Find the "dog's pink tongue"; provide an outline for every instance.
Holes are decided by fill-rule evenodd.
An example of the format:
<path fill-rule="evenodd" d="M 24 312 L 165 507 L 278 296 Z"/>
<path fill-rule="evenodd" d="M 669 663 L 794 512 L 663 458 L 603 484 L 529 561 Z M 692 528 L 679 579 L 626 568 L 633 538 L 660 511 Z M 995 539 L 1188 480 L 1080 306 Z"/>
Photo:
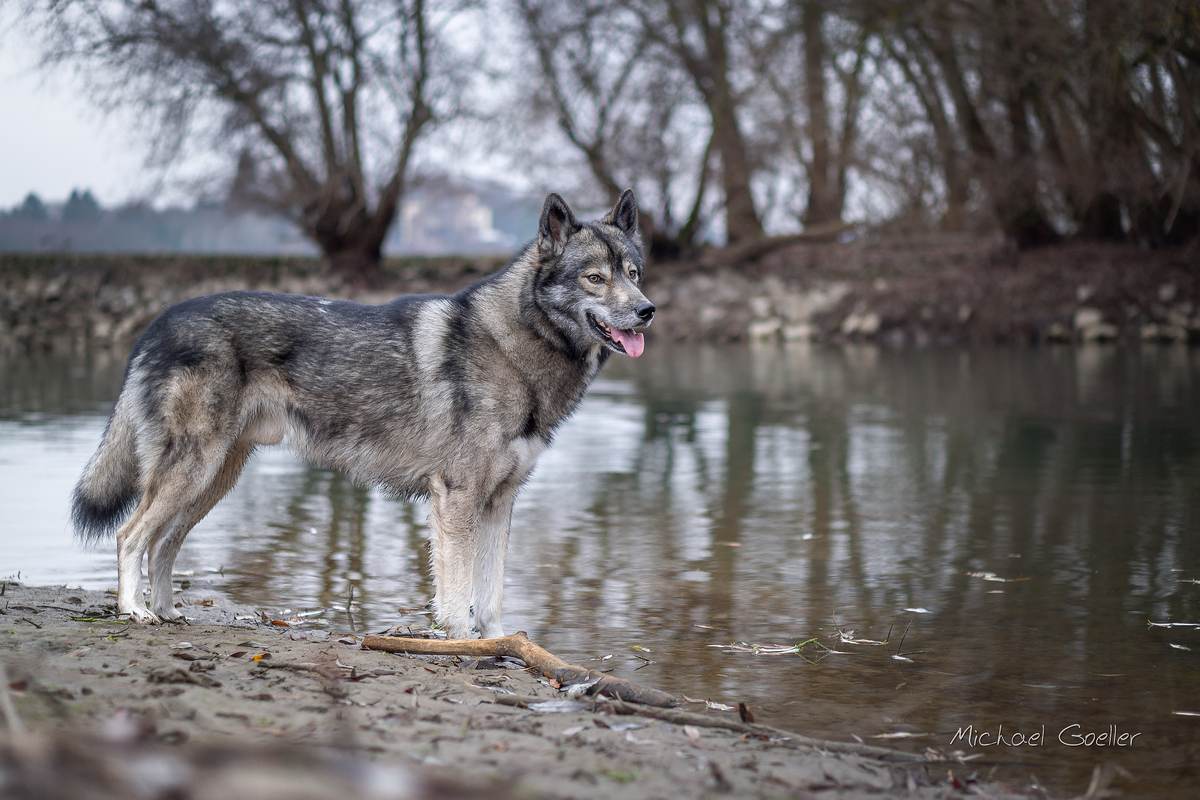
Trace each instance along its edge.
<path fill-rule="evenodd" d="M 645 346 L 643 333 L 617 329 L 613 328 L 611 332 L 612 337 L 624 347 L 626 354 L 633 358 L 638 358 L 643 354 Z"/>

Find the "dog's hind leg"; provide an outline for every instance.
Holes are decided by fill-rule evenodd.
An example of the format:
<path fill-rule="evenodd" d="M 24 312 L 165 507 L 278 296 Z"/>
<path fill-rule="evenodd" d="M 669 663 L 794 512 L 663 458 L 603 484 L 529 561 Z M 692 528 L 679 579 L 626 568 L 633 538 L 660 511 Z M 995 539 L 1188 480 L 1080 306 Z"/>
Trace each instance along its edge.
<path fill-rule="evenodd" d="M 431 480 L 431 520 L 433 531 L 432 558 L 435 581 L 435 618 L 445 629 L 451 638 L 471 638 L 475 636 L 472 609 L 472 583 L 480 520 L 478 495 L 477 491 L 458 486 L 451 487 L 439 476 Z"/>
<path fill-rule="evenodd" d="M 145 605 L 141 590 L 141 570 L 142 558 L 149 543 L 150 534 L 153 529 L 148 524 L 154 502 L 151 494 L 145 493 L 132 517 L 121 527 L 116 536 L 118 563 L 118 612 L 130 615 L 133 620 L 139 622 L 154 622 L 158 621 Z"/>
<path fill-rule="evenodd" d="M 506 487 L 492 498 L 481 516 L 474 562 L 473 581 L 473 606 L 475 613 L 475 624 L 483 637 L 499 637 L 504 635 L 501 618 L 504 587 L 505 562 L 515 491 Z"/>
<path fill-rule="evenodd" d="M 184 540 L 190 531 L 235 484 L 247 460 L 254 448 L 254 442 L 244 437 L 236 442 L 226 455 L 221 467 L 209 484 L 190 506 L 179 515 L 154 543 L 149 552 L 148 567 L 150 582 L 152 612 L 164 621 L 175 621 L 181 619 L 183 615 L 173 606 L 173 586 L 171 577 L 175 561 Z"/>
<path fill-rule="evenodd" d="M 160 618 L 144 604 L 141 587 L 141 569 L 143 558 L 148 552 L 155 552 L 176 529 L 194 496 L 194 490 L 188 489 L 187 474 L 177 466 L 158 477 L 153 488 L 147 490 L 134 516 L 117 534 L 118 564 L 118 612 L 129 614 L 135 622 L 158 623 Z M 150 570 L 152 580 L 156 577 L 153 563 Z M 167 576 L 169 590 L 169 570 Z"/>

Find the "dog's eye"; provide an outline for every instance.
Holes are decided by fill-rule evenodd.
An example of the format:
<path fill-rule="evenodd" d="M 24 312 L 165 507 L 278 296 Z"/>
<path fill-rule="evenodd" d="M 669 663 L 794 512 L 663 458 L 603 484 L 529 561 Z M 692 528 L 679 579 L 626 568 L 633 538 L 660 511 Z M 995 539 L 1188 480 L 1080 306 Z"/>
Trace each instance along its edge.
<path fill-rule="evenodd" d="M 639 277 L 639 271 L 636 269 L 631 269 L 629 272 L 630 279 L 636 281 Z"/>
<path fill-rule="evenodd" d="M 597 285 L 603 283 L 604 279 L 601 275 L 597 274 L 591 274 L 587 276 L 587 280 L 592 284 Z"/>

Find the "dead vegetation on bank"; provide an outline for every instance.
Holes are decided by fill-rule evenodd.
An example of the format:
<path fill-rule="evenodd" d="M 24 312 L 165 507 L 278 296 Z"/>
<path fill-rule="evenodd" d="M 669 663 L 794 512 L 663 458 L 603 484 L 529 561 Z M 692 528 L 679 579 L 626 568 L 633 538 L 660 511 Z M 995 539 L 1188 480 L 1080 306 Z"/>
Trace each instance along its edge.
<path fill-rule="evenodd" d="M 857 230 L 849 241 L 800 243 L 727 263 L 721 257 L 733 251 L 713 251 L 691 260 L 650 264 L 646 288 L 662 310 L 651 336 L 683 342 L 777 341 L 787 343 L 862 341 L 915 346 L 973 343 L 1098 343 L 1121 341 L 1170 346 L 1200 341 L 1200 273 L 1197 253 L 1185 250 L 1144 250 L 1133 246 L 1070 244 L 1019 252 L 996 237 Z M 454 291 L 500 266 L 501 259 L 417 258 L 386 262 L 384 283 L 372 293 L 348 289 L 315 259 L 63 254 L 0 254 L 0 353 L 93 347 L 125 348 L 162 309 L 189 297 L 242 288 L 347 297 L 377 303 L 403 293 Z"/>

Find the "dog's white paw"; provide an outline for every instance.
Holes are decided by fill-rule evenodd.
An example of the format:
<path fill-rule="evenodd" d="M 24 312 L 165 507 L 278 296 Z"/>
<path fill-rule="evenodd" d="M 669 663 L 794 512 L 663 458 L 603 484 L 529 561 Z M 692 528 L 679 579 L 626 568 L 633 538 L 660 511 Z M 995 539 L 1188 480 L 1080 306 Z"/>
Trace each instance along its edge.
<path fill-rule="evenodd" d="M 447 639 L 469 639 L 478 638 L 479 632 L 473 626 L 468 618 L 460 617 L 456 619 L 442 618 L 437 620 L 439 627 L 445 631 Z"/>
<path fill-rule="evenodd" d="M 181 622 L 185 621 L 184 615 L 178 610 L 172 606 L 164 608 L 155 608 L 154 613 L 164 622 Z"/>
<path fill-rule="evenodd" d="M 144 606 L 139 606 L 135 605 L 121 610 L 119 612 L 129 614 L 130 618 L 136 623 L 141 624 L 159 624 L 161 621 L 159 617 Z"/>

